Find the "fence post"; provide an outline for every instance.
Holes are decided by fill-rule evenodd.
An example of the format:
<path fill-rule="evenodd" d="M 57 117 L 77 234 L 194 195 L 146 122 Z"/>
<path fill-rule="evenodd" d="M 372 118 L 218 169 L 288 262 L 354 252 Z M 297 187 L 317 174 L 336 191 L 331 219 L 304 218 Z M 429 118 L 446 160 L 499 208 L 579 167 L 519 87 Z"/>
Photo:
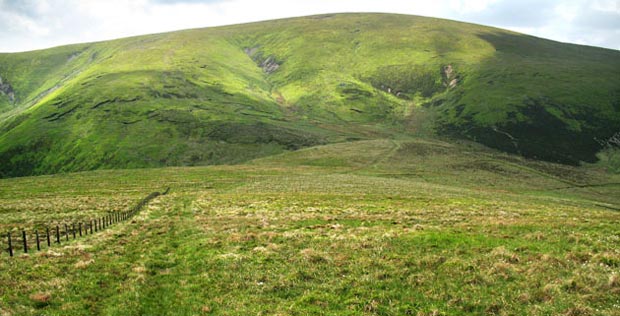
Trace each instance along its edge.
<path fill-rule="evenodd" d="M 76 232 L 75 223 L 72 223 L 72 231 L 73 239 L 76 239 Z"/>
<path fill-rule="evenodd" d="M 82 225 L 81 221 L 78 225 L 79 227 L 79 236 L 82 237 Z"/>
<path fill-rule="evenodd" d="M 59 225 L 56 225 L 56 243 L 60 244 L 60 236 Z"/>
<path fill-rule="evenodd" d="M 10 257 L 13 257 L 13 251 L 11 237 L 11 232 L 9 232 L 7 233 L 8 243 L 8 249 Z"/>
<path fill-rule="evenodd" d="M 90 230 L 91 236 L 93 233 L 93 222 L 94 221 L 90 220 Z"/>
<path fill-rule="evenodd" d="M 69 233 L 68 226 L 65 222 L 64 227 L 65 225 L 65 233 L 66 241 L 69 241 Z"/>
<path fill-rule="evenodd" d="M 38 230 L 35 230 L 35 235 L 36 243 L 37 251 L 40 251 L 40 240 Z"/>
<path fill-rule="evenodd" d="M 22 239 L 23 243 L 24 253 L 28 253 L 28 249 L 26 233 L 25 230 L 22 230 Z"/>
<path fill-rule="evenodd" d="M 47 246 L 49 247 L 51 246 L 51 242 L 50 237 L 49 227 L 46 227 L 46 232 Z"/>

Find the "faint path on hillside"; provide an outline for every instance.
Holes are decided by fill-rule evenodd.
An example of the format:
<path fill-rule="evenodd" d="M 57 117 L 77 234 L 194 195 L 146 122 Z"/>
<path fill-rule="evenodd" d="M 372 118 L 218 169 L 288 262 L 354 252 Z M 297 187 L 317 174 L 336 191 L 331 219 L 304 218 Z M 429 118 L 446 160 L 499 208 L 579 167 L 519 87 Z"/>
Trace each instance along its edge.
<path fill-rule="evenodd" d="M 369 169 L 371 168 L 376 169 L 381 163 L 385 162 L 390 158 L 401 148 L 401 144 L 393 139 L 388 140 L 392 143 L 391 147 L 382 153 L 378 155 L 368 163 L 364 165 L 356 167 L 341 173 L 345 174 L 354 173 L 363 170 Z"/>
<path fill-rule="evenodd" d="M 378 168 L 378 165 L 387 161 L 398 152 L 401 148 L 401 143 L 396 141 L 397 140 L 390 140 L 390 141 L 393 145 L 393 147 L 387 151 L 386 152 L 385 154 L 379 156 L 372 161 L 369 165 L 369 167 L 371 167 L 375 169 Z"/>

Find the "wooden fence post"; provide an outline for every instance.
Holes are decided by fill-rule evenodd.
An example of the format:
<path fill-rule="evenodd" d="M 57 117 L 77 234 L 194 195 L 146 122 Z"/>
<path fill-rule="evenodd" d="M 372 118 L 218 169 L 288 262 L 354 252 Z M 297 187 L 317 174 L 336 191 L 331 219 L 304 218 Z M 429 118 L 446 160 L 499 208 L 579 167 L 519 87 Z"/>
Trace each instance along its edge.
<path fill-rule="evenodd" d="M 38 230 L 35 230 L 35 236 L 37 251 L 40 251 L 40 240 Z"/>
<path fill-rule="evenodd" d="M 65 225 L 65 233 L 66 241 L 69 241 L 69 233 L 68 226 L 65 222 L 64 227 Z"/>
<path fill-rule="evenodd" d="M 90 232 L 92 236 L 93 233 L 93 220 L 90 220 Z"/>
<path fill-rule="evenodd" d="M 51 246 L 51 242 L 50 237 L 49 227 L 46 227 L 46 234 L 47 246 L 49 247 Z"/>
<path fill-rule="evenodd" d="M 79 236 L 82 237 L 82 225 L 81 221 L 78 225 L 79 227 Z"/>
<path fill-rule="evenodd" d="M 13 251 L 11 237 L 11 232 L 9 232 L 7 233 L 8 243 L 8 249 L 10 257 L 13 257 Z"/>
<path fill-rule="evenodd" d="M 24 253 L 28 253 L 28 249 L 26 233 L 25 230 L 22 230 L 22 237 Z"/>
<path fill-rule="evenodd" d="M 76 239 L 76 232 L 75 223 L 72 223 L 72 231 L 73 239 Z"/>
<path fill-rule="evenodd" d="M 60 236 L 59 225 L 56 225 L 56 243 L 60 244 Z"/>

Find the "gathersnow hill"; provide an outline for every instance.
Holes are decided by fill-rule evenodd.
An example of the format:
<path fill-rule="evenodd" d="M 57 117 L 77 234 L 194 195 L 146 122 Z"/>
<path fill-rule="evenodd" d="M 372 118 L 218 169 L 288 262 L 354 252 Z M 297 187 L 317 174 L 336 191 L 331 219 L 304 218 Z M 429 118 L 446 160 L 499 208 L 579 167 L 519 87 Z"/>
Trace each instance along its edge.
<path fill-rule="evenodd" d="M 414 138 L 468 139 L 497 149 L 535 159 L 571 164 L 594 162 L 601 145 L 595 140 L 608 138 L 620 129 L 620 51 L 566 44 L 483 26 L 438 19 L 392 14 L 332 14 L 142 36 L 103 42 L 72 45 L 31 52 L 0 55 L 0 178 L 83 170 L 184 165 L 232 164 L 311 146 L 359 140 Z"/>

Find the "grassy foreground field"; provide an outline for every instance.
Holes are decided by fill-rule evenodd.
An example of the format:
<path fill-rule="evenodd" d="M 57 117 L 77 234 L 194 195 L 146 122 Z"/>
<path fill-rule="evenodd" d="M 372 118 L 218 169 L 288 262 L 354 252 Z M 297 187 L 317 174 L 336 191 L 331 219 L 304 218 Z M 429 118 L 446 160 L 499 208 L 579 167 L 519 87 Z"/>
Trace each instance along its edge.
<path fill-rule="evenodd" d="M 445 315 L 468 314 L 516 315 L 620 315 L 620 212 L 611 209 L 620 206 L 620 178 L 606 175 L 593 167 L 578 168 L 530 161 L 481 148 L 474 144 L 450 144 L 435 140 L 405 139 L 352 142 L 315 147 L 232 166 L 98 171 L 62 175 L 0 180 L 0 231 L 98 215 L 110 209 L 126 209 L 150 192 L 170 186 L 172 192 L 151 202 L 137 217 L 103 232 L 41 252 L 9 258 L 6 252 L 0 253 L 0 315 Z"/>

